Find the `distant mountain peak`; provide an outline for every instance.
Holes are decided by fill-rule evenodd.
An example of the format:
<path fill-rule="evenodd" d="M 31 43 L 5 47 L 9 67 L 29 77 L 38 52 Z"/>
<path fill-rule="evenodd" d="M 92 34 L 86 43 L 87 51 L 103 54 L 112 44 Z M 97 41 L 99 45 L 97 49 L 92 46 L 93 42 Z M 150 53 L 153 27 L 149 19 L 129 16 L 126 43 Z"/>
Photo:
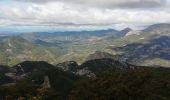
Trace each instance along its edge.
<path fill-rule="evenodd" d="M 131 31 L 133 30 L 129 27 L 127 27 L 122 30 L 122 31 L 126 30 Z"/>
<path fill-rule="evenodd" d="M 128 27 L 124 29 L 119 32 L 124 35 L 125 35 L 131 31 L 132 31 L 132 29 Z"/>

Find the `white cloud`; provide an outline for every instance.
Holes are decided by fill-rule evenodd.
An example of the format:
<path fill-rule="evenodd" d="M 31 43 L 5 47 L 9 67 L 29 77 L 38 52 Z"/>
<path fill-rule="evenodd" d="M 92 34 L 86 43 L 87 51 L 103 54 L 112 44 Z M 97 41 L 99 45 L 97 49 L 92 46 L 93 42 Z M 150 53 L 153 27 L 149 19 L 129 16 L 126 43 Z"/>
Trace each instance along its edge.
<path fill-rule="evenodd" d="M 170 9 L 165 7 L 160 8 L 160 9 L 156 8 L 152 10 L 142 9 L 132 9 L 116 8 L 112 9 L 108 8 L 99 8 L 88 6 L 81 6 L 74 3 L 75 4 L 66 3 L 67 0 L 63 0 L 66 2 L 56 1 L 45 3 L 17 3 L 14 5 L 4 5 L 0 4 L 0 25 L 25 25 L 50 26 L 77 26 L 75 27 L 82 26 L 90 26 L 88 25 L 95 26 L 102 26 L 114 24 L 146 24 L 162 22 L 170 22 L 170 12 L 169 14 Z M 101 2 L 105 0 L 83 0 L 84 1 L 78 0 L 76 0 L 73 2 L 82 3 L 84 2 L 90 4 L 94 4 L 98 1 L 99 6 L 100 5 L 105 4 L 103 5 L 111 4 L 118 5 L 122 4 L 122 5 L 143 2 L 141 3 L 148 2 L 162 3 L 162 1 L 160 0 L 128 0 L 128 4 L 126 0 L 106 0 L 108 2 Z M 33 0 L 35 1 L 33 2 L 37 1 L 39 0 Z M 40 2 L 44 1 L 46 0 L 40 0 L 42 1 Z"/>

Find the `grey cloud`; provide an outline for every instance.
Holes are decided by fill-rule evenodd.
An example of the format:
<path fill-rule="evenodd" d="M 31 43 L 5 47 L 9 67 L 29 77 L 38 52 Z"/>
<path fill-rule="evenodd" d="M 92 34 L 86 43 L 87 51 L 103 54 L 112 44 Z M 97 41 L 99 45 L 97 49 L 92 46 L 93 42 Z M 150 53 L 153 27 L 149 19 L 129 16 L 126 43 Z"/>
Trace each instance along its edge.
<path fill-rule="evenodd" d="M 137 2 L 129 2 L 116 5 L 119 7 L 135 8 L 154 8 L 164 6 L 166 2 L 165 0 L 157 0 L 159 1 L 153 0 L 140 0 Z"/>
<path fill-rule="evenodd" d="M 160 7 L 166 4 L 167 0 L 18 0 L 16 1 L 29 2 L 40 3 L 55 2 L 61 2 L 74 4 L 78 4 L 84 6 L 95 7 L 110 8 L 153 8 Z"/>

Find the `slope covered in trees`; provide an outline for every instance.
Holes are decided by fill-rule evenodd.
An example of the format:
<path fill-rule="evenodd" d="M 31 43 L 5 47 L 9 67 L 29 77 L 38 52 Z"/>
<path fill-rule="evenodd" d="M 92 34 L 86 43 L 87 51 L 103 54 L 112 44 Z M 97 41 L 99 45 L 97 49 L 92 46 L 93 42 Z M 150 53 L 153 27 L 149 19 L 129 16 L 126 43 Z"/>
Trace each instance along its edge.
<path fill-rule="evenodd" d="M 14 80 L 15 83 L 11 84 L 4 84 L 0 86 L 0 98 L 3 100 L 12 100 L 16 99 L 29 100 L 169 100 L 170 98 L 170 78 L 169 80 L 170 74 L 170 69 L 166 68 L 137 67 L 127 64 L 120 62 L 108 59 L 106 63 L 104 59 L 93 60 L 85 62 L 84 64 L 80 65 L 75 64 L 75 68 L 77 68 L 77 71 L 85 67 L 90 68 L 85 70 L 91 71 L 91 73 L 95 74 L 95 77 L 85 76 L 81 76 L 75 72 L 69 69 L 64 71 L 56 66 L 51 65 L 45 62 L 31 62 L 29 61 L 21 63 L 11 68 L 17 69 L 16 70 L 15 74 L 12 78 L 19 78 L 18 80 Z M 98 67 L 94 65 L 94 61 L 98 61 L 98 63 L 110 64 L 114 67 L 113 68 L 107 67 L 103 69 L 104 65 Z M 9 75 L 5 73 L 10 71 L 12 69 L 8 69 L 4 66 L 2 66 L 1 70 L 4 74 L 1 76 Z M 63 63 L 65 65 L 69 68 L 69 64 Z M 72 63 L 70 67 L 74 67 Z"/>

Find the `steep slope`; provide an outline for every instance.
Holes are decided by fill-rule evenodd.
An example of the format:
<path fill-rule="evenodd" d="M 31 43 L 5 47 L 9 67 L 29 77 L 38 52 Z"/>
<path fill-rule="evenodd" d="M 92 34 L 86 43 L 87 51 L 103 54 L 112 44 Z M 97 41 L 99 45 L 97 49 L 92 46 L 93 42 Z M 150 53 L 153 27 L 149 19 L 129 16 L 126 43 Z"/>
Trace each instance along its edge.
<path fill-rule="evenodd" d="M 124 36 L 129 32 L 133 30 L 130 28 L 126 28 L 122 30 L 119 32 L 123 35 L 121 36 Z"/>

